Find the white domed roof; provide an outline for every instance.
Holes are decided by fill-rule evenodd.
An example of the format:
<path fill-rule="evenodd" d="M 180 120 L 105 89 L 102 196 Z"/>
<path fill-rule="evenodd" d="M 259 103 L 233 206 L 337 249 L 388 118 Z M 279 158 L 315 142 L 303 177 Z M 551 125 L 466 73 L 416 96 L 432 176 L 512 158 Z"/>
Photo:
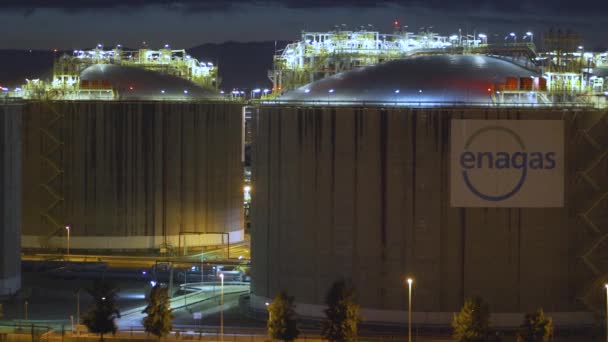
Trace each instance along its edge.
<path fill-rule="evenodd" d="M 140 68 L 108 64 L 98 64 L 87 67 L 80 76 L 81 81 L 87 81 L 91 82 L 96 81 L 100 84 L 104 83 L 113 89 L 117 89 L 120 99 L 147 100 L 185 100 L 218 99 L 219 95 L 192 82 L 178 77 Z"/>
<path fill-rule="evenodd" d="M 460 103 L 487 103 L 491 101 L 491 96 L 508 77 L 538 77 L 536 73 L 505 60 L 481 55 L 432 55 L 428 56 L 420 56 L 391 61 L 372 66 L 345 72 L 320 80 L 286 93 L 279 97 L 279 100 L 302 102 L 329 102 L 357 103 L 361 102 L 378 103 L 417 103 L 422 102 L 436 105 Z"/>

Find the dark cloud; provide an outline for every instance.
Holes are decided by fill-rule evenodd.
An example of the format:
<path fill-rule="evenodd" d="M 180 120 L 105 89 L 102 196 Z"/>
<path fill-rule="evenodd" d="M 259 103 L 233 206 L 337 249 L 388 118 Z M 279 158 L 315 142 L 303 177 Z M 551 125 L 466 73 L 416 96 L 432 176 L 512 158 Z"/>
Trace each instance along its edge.
<path fill-rule="evenodd" d="M 569 0 L 497 0 L 493 1 L 483 0 L 2 0 L 2 6 L 0 10 L 16 10 L 30 13 L 38 9 L 55 9 L 70 12 L 77 12 L 91 10 L 116 9 L 123 10 L 134 10 L 152 6 L 160 6 L 168 10 L 185 11 L 224 11 L 233 9 L 238 5 L 246 4 L 259 5 L 277 5 L 295 9 L 352 7 L 367 8 L 381 7 L 389 5 L 415 6 L 442 11 L 496 11 L 500 12 L 548 15 L 562 14 L 577 15 L 602 16 L 608 11 L 608 2 L 599 0 L 588 0 L 582 6 L 580 2 Z"/>

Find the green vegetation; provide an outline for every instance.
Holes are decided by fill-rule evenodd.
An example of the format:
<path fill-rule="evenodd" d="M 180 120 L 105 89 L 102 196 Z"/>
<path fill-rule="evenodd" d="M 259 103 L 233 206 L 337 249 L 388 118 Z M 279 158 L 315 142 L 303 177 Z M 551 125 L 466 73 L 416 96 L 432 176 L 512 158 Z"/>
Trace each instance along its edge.
<path fill-rule="evenodd" d="M 355 301 L 355 291 L 351 286 L 347 285 L 345 281 L 338 281 L 333 284 L 328 293 L 326 299 L 326 303 L 328 307 L 325 312 L 327 318 L 323 323 L 322 332 L 322 336 L 330 342 L 349 342 L 357 340 L 358 330 L 358 325 L 361 320 L 359 306 Z"/>
<path fill-rule="evenodd" d="M 288 296 L 285 291 L 281 291 L 273 300 L 271 304 L 268 307 L 269 314 L 268 327 L 268 333 L 271 338 L 275 340 L 279 340 L 289 342 L 294 340 L 298 337 L 300 332 L 297 326 L 294 300 L 294 296 Z"/>
<path fill-rule="evenodd" d="M 86 290 L 94 298 L 94 303 L 87 313 L 84 317 L 83 322 L 91 332 L 100 334 L 101 341 L 103 341 L 103 335 L 111 332 L 113 334 L 116 332 L 117 328 L 114 321 L 116 318 L 120 318 L 120 313 L 115 303 L 117 290 L 114 286 L 109 283 L 102 281 L 96 281 L 90 289 Z"/>
<path fill-rule="evenodd" d="M 538 311 L 526 314 L 523 322 L 517 334 L 517 342 L 549 342 L 553 333 L 553 329 L 552 318 L 546 317 L 543 310 L 539 309 Z"/>
<path fill-rule="evenodd" d="M 475 342 L 488 341 L 489 325 L 489 319 L 490 315 L 488 306 L 482 299 L 478 297 L 466 299 L 460 313 L 455 315 L 452 322 L 453 332 L 453 338 L 459 342 Z"/>
<path fill-rule="evenodd" d="M 141 312 L 147 315 L 143 320 L 144 329 L 148 333 L 157 336 L 159 339 L 169 333 L 172 329 L 172 321 L 174 317 L 171 311 L 170 304 L 167 288 L 161 288 L 160 285 L 155 285 L 152 290 L 148 299 L 148 306 Z"/>

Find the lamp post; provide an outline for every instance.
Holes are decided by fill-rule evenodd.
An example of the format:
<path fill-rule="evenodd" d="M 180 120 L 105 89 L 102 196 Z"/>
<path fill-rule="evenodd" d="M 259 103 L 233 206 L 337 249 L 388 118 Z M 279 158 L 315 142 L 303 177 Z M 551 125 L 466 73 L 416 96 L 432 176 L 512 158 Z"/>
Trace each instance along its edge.
<path fill-rule="evenodd" d="M 525 40 L 525 37 L 530 37 L 530 42 L 533 43 L 533 33 L 529 31 L 528 31 L 524 37 Z"/>
<path fill-rule="evenodd" d="M 220 341 L 223 341 L 223 314 L 224 294 L 224 276 L 221 272 L 219 276 L 221 280 L 221 289 L 220 304 L 221 308 L 220 315 Z"/>
<path fill-rule="evenodd" d="M 77 299 L 77 309 L 76 324 L 78 325 L 80 322 L 80 293 L 81 289 L 79 288 L 77 291 L 76 295 Z"/>
<path fill-rule="evenodd" d="M 512 37 L 513 37 L 514 40 L 514 44 L 518 43 L 517 42 L 517 37 L 515 33 L 513 32 L 512 32 L 508 35 Z"/>
<path fill-rule="evenodd" d="M 407 279 L 408 287 L 408 342 L 411 342 L 411 333 L 412 313 L 412 285 L 413 281 L 412 277 Z"/>
<path fill-rule="evenodd" d="M 606 327 L 607 331 L 606 336 L 606 341 L 608 342 L 608 282 L 606 285 L 605 283 L 606 293 L 606 325 L 607 323 Z"/>
<path fill-rule="evenodd" d="M 70 252 L 70 227 L 69 225 L 65 227 L 67 234 L 67 256 L 69 260 Z"/>
<path fill-rule="evenodd" d="M 265 306 L 267 307 L 268 315 L 269 316 L 268 319 L 270 322 L 272 318 L 271 317 L 272 313 L 269 308 L 270 303 L 269 302 L 265 302 Z"/>

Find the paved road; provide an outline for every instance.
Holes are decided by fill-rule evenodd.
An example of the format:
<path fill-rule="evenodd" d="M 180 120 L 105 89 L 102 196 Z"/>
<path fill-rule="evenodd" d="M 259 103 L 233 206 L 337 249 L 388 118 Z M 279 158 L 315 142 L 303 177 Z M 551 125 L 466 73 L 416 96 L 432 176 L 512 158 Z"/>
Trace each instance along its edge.
<path fill-rule="evenodd" d="M 216 313 L 221 310 L 220 299 L 220 286 L 203 286 L 200 291 L 181 296 L 177 296 L 171 299 L 171 307 L 177 317 L 184 317 L 184 312 L 191 316 L 191 312 L 202 312 L 204 316 Z M 141 322 L 145 315 L 141 313 L 145 309 L 145 305 L 123 311 L 121 314 L 121 318 L 117 320 L 117 325 L 122 329 L 133 327 L 141 327 Z M 238 305 L 238 298 L 241 294 L 249 292 L 249 285 L 224 285 L 224 310 Z"/>
<path fill-rule="evenodd" d="M 108 255 L 86 255 L 72 254 L 69 256 L 62 254 L 46 254 L 42 253 L 32 254 L 22 254 L 22 261 L 59 261 L 82 262 L 101 262 L 106 263 L 109 268 L 150 268 L 158 262 L 193 263 L 200 263 L 202 258 L 205 263 L 247 263 L 250 257 L 250 249 L 249 242 L 240 242 L 242 243 L 231 244 L 228 253 L 226 247 L 221 247 L 210 249 L 202 253 L 172 257 L 150 256 L 130 256 Z"/>

